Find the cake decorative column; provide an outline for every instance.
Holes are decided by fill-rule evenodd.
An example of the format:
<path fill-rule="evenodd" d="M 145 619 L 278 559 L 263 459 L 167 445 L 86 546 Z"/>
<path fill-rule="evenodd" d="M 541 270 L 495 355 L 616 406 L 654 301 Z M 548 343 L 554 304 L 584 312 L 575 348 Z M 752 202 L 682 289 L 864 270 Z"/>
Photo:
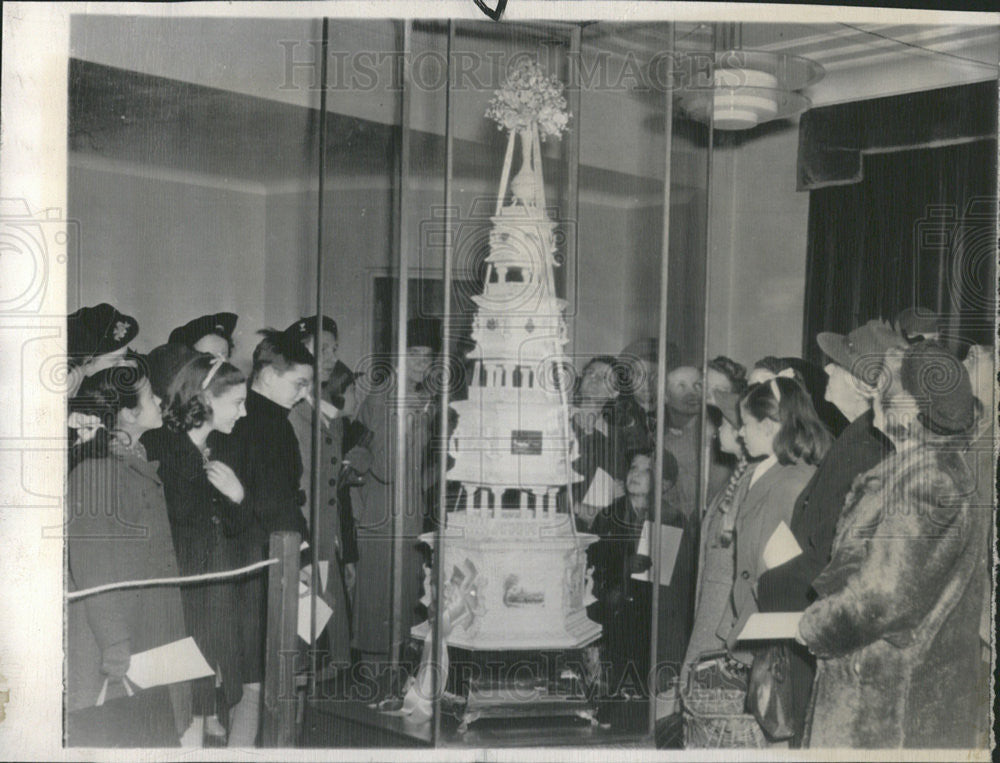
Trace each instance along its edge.
<path fill-rule="evenodd" d="M 452 403 L 458 421 L 448 444 L 453 463 L 447 478 L 462 484 L 460 505 L 448 515 L 439 552 L 445 580 L 453 580 L 460 570 L 475 570 L 475 581 L 470 589 L 467 574 L 465 595 L 474 597 L 477 606 L 458 621 L 449 621 L 447 644 L 473 650 L 557 650 L 583 647 L 600 637 L 601 627 L 585 615 L 591 586 L 586 563 L 586 549 L 597 536 L 577 533 L 570 510 L 558 511 L 559 496 L 582 477 L 572 469 L 578 447 L 569 422 L 565 303 L 555 293 L 556 225 L 545 209 L 541 141 L 560 137 L 569 120 L 562 84 L 531 61 L 521 61 L 494 96 L 485 115 L 509 132 L 495 212 L 491 219 L 486 278 L 482 293 L 472 298 L 478 307 L 473 324 L 472 379 L 467 400 Z M 428 638 L 432 624 L 425 622 L 411 629 L 414 636 Z M 520 145 L 518 172 L 511 178 L 516 145 Z M 430 532 L 420 538 L 433 548 L 436 536 Z M 454 595 L 446 585 L 445 597 Z"/>

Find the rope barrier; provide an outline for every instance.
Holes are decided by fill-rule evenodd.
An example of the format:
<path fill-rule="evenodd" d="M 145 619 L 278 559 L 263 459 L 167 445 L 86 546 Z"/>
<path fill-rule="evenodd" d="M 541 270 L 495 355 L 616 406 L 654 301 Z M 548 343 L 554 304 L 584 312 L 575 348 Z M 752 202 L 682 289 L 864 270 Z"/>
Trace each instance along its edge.
<path fill-rule="evenodd" d="M 279 559 L 268 559 L 237 569 L 220 572 L 177 577 L 125 581 L 105 584 L 72 592 L 66 594 L 67 601 L 71 601 L 108 591 L 122 589 L 162 585 L 183 584 L 211 580 L 215 580 L 236 577 L 267 567 L 278 564 Z"/>

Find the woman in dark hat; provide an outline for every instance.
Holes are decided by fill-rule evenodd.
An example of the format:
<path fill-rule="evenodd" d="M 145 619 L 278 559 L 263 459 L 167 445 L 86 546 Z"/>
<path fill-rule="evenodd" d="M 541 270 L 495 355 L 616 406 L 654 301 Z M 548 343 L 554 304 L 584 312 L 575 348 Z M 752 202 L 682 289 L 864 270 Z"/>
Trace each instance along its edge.
<path fill-rule="evenodd" d="M 374 373 L 364 386 L 368 394 L 356 419 L 371 432 L 371 467 L 364 473 L 365 483 L 353 490 L 352 497 L 358 529 L 358 558 L 354 643 L 364 660 L 384 663 L 401 644 L 392 642 L 393 622 L 398 624 L 400 637 L 406 641 L 410 627 L 418 622 L 415 610 L 421 594 L 423 558 L 416 539 L 422 531 L 427 508 L 426 499 L 437 479 L 437 468 L 428 447 L 433 435 L 437 412 L 428 375 L 441 348 L 441 324 L 438 320 L 421 318 L 407 322 L 406 378 L 398 379 L 396 373 L 388 372 L 380 380 Z M 402 595 L 394 612 L 392 605 L 393 540 L 397 515 L 401 515 L 400 528 L 403 535 L 402 557 L 398 562 L 402 572 Z M 407 472 L 399 474 L 397 458 L 397 433 L 400 426 L 404 427 Z M 405 505 L 396 506 L 396 479 L 405 479 Z"/>
<path fill-rule="evenodd" d="M 68 480 L 67 511 L 68 584 L 71 590 L 130 580 L 177 577 L 178 565 L 161 482 L 140 441 L 141 434 L 161 425 L 160 401 L 154 394 L 142 368 L 113 367 L 94 373 L 82 385 L 71 409 L 99 417 L 101 427 L 91 439 L 75 446 Z M 126 697 L 126 676 L 133 655 L 187 637 L 180 588 L 166 585 L 105 592 L 68 603 L 66 614 L 67 641 L 66 676 L 67 742 L 75 746 L 175 746 L 191 722 L 191 691 L 189 682 L 172 683 L 166 691 L 150 692 L 134 700 L 143 705 L 142 723 L 134 726 L 75 712 L 94 708 L 103 692 L 110 699 Z"/>
<path fill-rule="evenodd" d="M 966 462 L 963 447 L 974 434 L 979 411 L 966 370 L 945 347 L 931 340 L 886 352 L 874 403 L 874 425 L 892 441 L 896 451 L 856 480 L 841 514 L 829 564 L 812 583 L 818 599 L 802 614 L 797 637 L 817 658 L 817 670 L 806 733 L 808 747 L 984 749 L 989 741 L 989 667 L 980 660 L 979 631 L 984 588 L 990 584 L 987 541 L 994 512 L 973 506 L 975 478 Z"/>
<path fill-rule="evenodd" d="M 222 359 L 181 346 L 167 344 L 151 352 L 157 385 L 164 390 L 164 427 L 147 433 L 142 440 L 151 458 L 158 460 L 181 574 L 191 575 L 222 571 L 240 566 L 238 537 L 244 528 L 243 487 L 231 467 L 215 455 L 224 437 L 245 414 L 246 380 L 241 371 Z M 242 683 L 240 644 L 241 613 L 236 581 L 224 581 L 185 586 L 181 593 L 189 632 L 216 673 L 216 679 L 202 679 L 194 684 L 194 713 L 208 737 L 224 738 L 228 708 L 236 706 L 242 695 Z M 216 682 L 221 684 L 225 707 L 216 707 Z"/>
<path fill-rule="evenodd" d="M 201 316 L 173 330 L 168 338 L 168 343 L 186 345 L 197 351 L 222 357 L 227 360 L 231 357 L 233 346 L 233 335 L 238 318 L 237 314 L 226 312 Z"/>
<path fill-rule="evenodd" d="M 68 396 L 72 398 L 85 378 L 104 369 L 124 364 L 129 343 L 138 335 L 139 327 L 137 321 L 132 317 L 124 314 L 108 303 L 102 303 L 92 307 L 83 307 L 68 316 L 67 321 L 68 385 Z"/>

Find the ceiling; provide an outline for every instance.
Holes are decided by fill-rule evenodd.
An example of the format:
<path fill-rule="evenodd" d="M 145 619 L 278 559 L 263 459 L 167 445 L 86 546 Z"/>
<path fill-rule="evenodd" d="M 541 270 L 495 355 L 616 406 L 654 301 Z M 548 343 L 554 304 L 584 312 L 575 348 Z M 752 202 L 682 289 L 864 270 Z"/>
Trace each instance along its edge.
<path fill-rule="evenodd" d="M 86 158 L 154 167 L 266 185 L 308 177 L 315 166 L 317 116 L 305 94 L 285 92 L 250 68 L 285 37 L 310 34 L 263 19 L 174 19 L 168 21 L 82 17 L 76 24 L 70 71 L 70 148 L 75 162 Z M 809 92 L 815 106 L 997 78 L 1000 49 L 1000 29 L 993 25 L 970 26 L 803 24 L 744 24 L 739 26 L 690 23 L 620 24 L 601 22 L 582 25 L 583 56 L 604 54 L 645 64 L 664 50 L 712 50 L 716 42 L 816 59 L 827 73 Z M 329 169 L 344 177 L 390 175 L 395 153 L 391 111 L 398 94 L 389 93 L 383 98 L 353 99 L 343 113 L 328 114 Z M 655 141 L 662 130 L 662 97 L 625 90 L 607 95 L 603 113 L 633 124 L 603 126 L 612 137 L 617 129 L 628 141 Z M 497 132 L 482 126 L 470 132 L 475 110 L 470 106 L 456 142 L 456 175 L 494 176 L 502 149 Z M 600 189 L 613 194 L 639 195 L 656 190 L 656 176 L 583 157 L 580 176 L 581 189 Z M 500 38 L 527 48 L 541 40 L 566 39 L 567 25 L 515 25 L 474 22 L 459 26 L 460 40 Z M 338 45 L 391 50 L 398 44 L 392 22 L 345 21 L 337 21 Z M 441 124 L 431 119 L 414 132 L 413 173 L 439 174 L 444 155 Z M 440 112 L 444 103 L 427 102 L 428 111 Z M 426 24 L 424 34 L 436 34 L 435 24 Z"/>

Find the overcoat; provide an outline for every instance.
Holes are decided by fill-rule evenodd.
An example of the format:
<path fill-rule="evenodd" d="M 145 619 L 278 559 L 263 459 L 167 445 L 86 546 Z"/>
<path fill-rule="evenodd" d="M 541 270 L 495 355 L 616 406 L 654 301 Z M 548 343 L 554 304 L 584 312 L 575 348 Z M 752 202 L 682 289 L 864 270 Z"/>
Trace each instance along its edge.
<path fill-rule="evenodd" d="M 408 397 L 404 407 L 392 391 L 376 390 L 367 396 L 355 419 L 372 433 L 369 446 L 372 457 L 370 469 L 364 474 L 364 484 L 352 490 L 352 502 L 356 520 L 358 544 L 357 585 L 355 597 L 354 646 L 363 652 L 387 656 L 390 650 L 393 617 L 399 620 L 403 642 L 408 638 L 410 628 L 419 621 L 416 610 L 422 587 L 424 554 L 420 548 L 419 536 L 424 528 L 428 494 L 437 476 L 429 450 L 436 414 L 433 400 L 419 395 Z M 392 604 L 394 532 L 398 517 L 401 534 L 402 553 L 399 562 L 403 593 L 394 614 Z M 404 426 L 406 455 L 405 473 L 400 470 L 397 457 L 397 430 Z M 404 479 L 405 506 L 396 506 L 395 488 L 397 479 Z"/>
<path fill-rule="evenodd" d="M 811 479 L 795 502 L 790 527 L 802 551 L 800 555 L 773 569 L 765 571 L 758 580 L 757 593 L 758 606 L 761 612 L 801 612 L 816 598 L 811 583 L 828 563 L 837 523 L 847 495 L 855 478 L 880 462 L 892 449 L 891 443 L 872 425 L 873 415 L 870 410 L 849 424 L 833 443 Z M 796 747 L 800 744 L 815 673 L 815 663 L 807 651 L 796 645 L 791 650 L 789 666 L 793 700 L 791 708 L 796 735 L 792 741 Z"/>
<path fill-rule="evenodd" d="M 983 587 L 989 584 L 986 543 L 993 512 L 972 507 L 975 481 L 958 446 L 943 440 L 903 448 L 856 480 L 838 525 L 830 562 L 813 584 L 820 598 L 803 613 L 799 632 L 818 662 L 806 740 L 810 747 L 905 748 L 965 748 L 985 746 L 989 711 L 989 670 L 980 659 L 979 628 Z"/>
<path fill-rule="evenodd" d="M 746 483 L 751 479 L 752 467 L 743 474 L 733 496 L 734 500 L 726 513 L 721 510 L 725 490 L 716 494 L 706 512 L 701 524 L 694 615 L 691 633 L 682 668 L 682 688 L 685 684 L 688 668 L 702 654 L 725 649 L 725 640 L 716 633 L 724 613 L 729 612 L 735 565 L 735 548 L 730 535 L 728 545 L 722 538 L 722 531 L 727 512 L 734 520 L 740 509 L 735 499 L 746 494 Z"/>
<path fill-rule="evenodd" d="M 339 419 L 327 420 L 321 417 L 320 447 L 319 516 L 319 560 L 328 562 L 327 588 L 322 592 L 322 599 L 334 610 L 325 629 L 329 640 L 329 658 L 336 663 L 348 663 L 350 659 L 350 630 L 349 613 L 342 572 L 343 554 L 342 532 L 337 491 L 338 479 L 342 466 L 342 427 Z M 308 499 L 302 508 L 304 517 L 308 520 L 310 509 L 309 497 L 312 491 L 312 457 L 313 405 L 303 400 L 291 409 L 289 419 L 298 440 L 303 466 L 301 488 Z"/>
<path fill-rule="evenodd" d="M 243 513 L 247 522 L 237 538 L 241 564 L 254 563 L 267 558 L 270 534 L 279 531 L 299 532 L 303 539 L 308 539 L 308 529 L 301 511 L 305 498 L 301 491 L 302 462 L 295 433 L 288 419 L 290 411 L 251 389 L 245 403 L 247 415 L 238 420 L 231 435 L 220 444 L 220 458 L 232 467 L 244 487 Z M 238 585 L 243 635 L 241 672 L 246 683 L 262 681 L 266 630 L 267 577 L 263 571 L 246 576 Z"/>
<path fill-rule="evenodd" d="M 115 447 L 106 458 L 88 458 L 74 468 L 68 479 L 66 530 L 68 551 L 68 577 L 71 589 L 82 589 L 113 582 L 177 576 L 179 572 L 161 483 L 155 466 L 136 453 Z M 126 640 L 131 655 L 187 637 L 180 591 L 176 584 L 105 592 L 70 602 L 67 607 L 66 662 L 66 710 L 72 711 L 94 706 L 106 678 L 101 671 L 103 649 Z M 163 710 L 173 714 L 179 735 L 191 722 L 191 699 L 189 683 L 171 684 L 171 705 Z M 122 687 L 110 685 L 107 697 L 124 695 Z"/>
<path fill-rule="evenodd" d="M 232 502 L 210 484 L 206 474 L 204 457 L 186 433 L 176 433 L 163 426 L 145 434 L 142 439 L 150 457 L 159 462 L 158 473 L 163 482 L 168 514 L 180 569 L 183 576 L 231 570 L 241 565 L 237 537 L 244 529 L 246 518 L 243 507 Z M 220 672 L 227 704 L 235 706 L 242 694 L 240 642 L 241 620 L 237 580 L 224 580 L 183 586 L 181 592 L 188 631 L 198 645 L 209 664 Z M 202 715 L 214 714 L 214 680 L 206 679 L 195 684 L 195 712 Z M 213 459 L 225 435 L 213 431 L 206 442 Z"/>

